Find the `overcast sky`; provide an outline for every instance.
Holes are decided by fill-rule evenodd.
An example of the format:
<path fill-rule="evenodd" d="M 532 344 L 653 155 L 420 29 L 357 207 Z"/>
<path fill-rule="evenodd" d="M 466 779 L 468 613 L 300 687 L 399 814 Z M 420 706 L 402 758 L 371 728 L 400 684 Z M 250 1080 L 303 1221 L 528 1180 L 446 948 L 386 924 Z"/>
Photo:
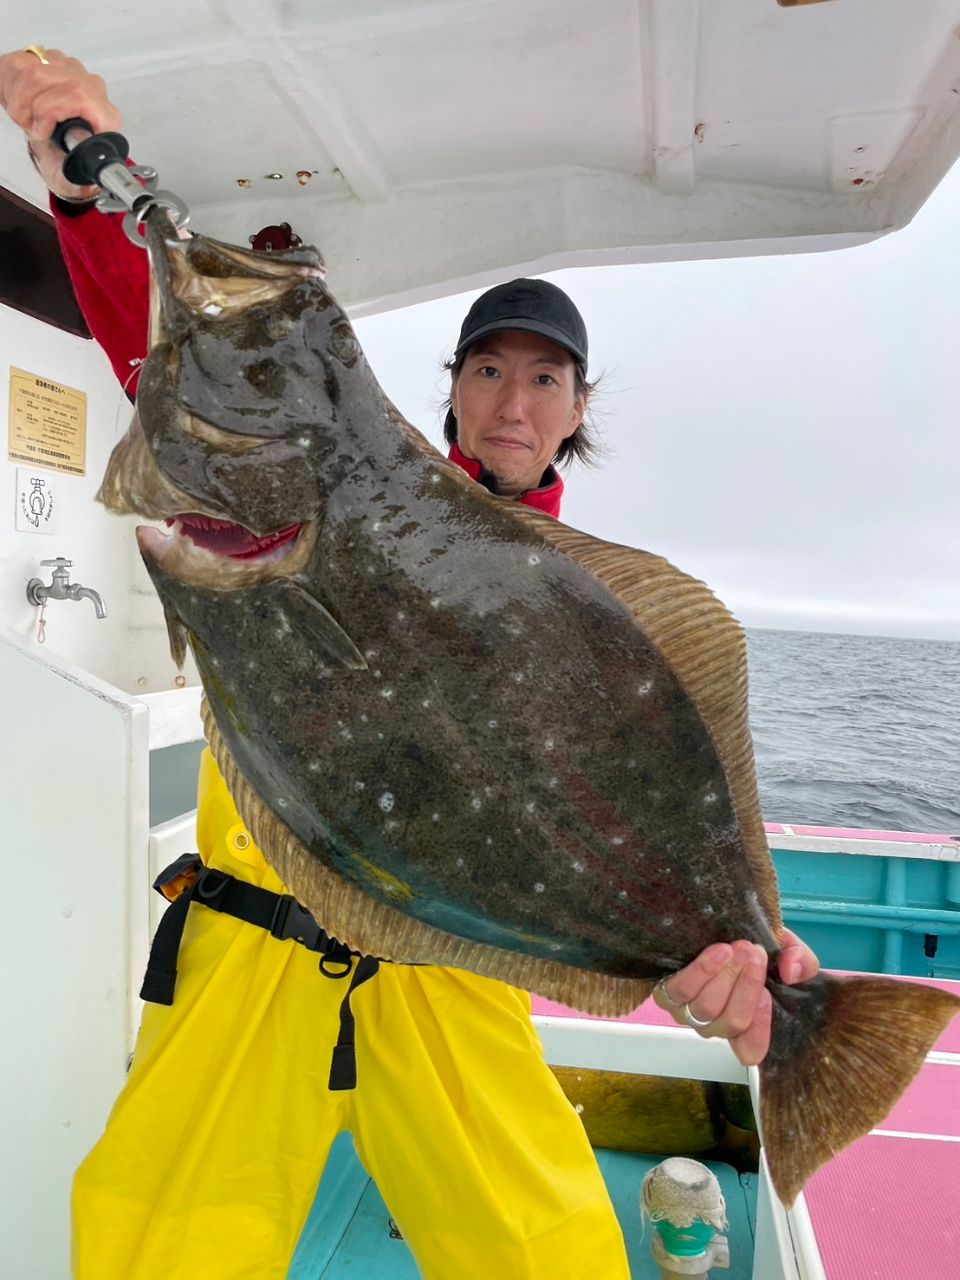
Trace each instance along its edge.
<path fill-rule="evenodd" d="M 549 277 L 571 294 L 586 318 L 591 344 L 590 376 L 604 375 L 595 405 L 609 453 L 601 470 L 568 472 L 565 522 L 603 537 L 656 552 L 706 581 L 746 625 L 960 639 L 960 167 L 954 168 L 907 229 L 866 246 L 832 253 L 563 271 Z M 407 417 L 440 446 L 438 405 L 446 390 L 438 361 L 451 352 L 472 292 L 358 321 L 359 336 L 384 387 Z"/>

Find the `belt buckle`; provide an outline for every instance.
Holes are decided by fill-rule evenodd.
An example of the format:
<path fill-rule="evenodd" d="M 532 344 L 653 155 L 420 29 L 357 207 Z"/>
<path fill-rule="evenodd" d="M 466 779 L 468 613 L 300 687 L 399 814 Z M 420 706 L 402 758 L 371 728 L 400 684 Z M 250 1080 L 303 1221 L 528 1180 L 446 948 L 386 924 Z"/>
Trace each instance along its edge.
<path fill-rule="evenodd" d="M 309 950 L 317 949 L 321 936 L 321 931 L 314 918 L 292 895 L 280 895 L 277 902 L 269 929 L 271 936 L 278 940 L 294 940 Z"/>

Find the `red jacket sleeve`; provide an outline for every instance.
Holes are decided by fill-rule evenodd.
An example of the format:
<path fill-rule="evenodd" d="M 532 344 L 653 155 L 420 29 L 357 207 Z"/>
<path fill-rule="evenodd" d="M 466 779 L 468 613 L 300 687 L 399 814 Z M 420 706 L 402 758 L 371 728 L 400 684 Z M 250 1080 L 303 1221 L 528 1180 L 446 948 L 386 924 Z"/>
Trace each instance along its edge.
<path fill-rule="evenodd" d="M 149 296 L 149 269 L 147 253 L 128 239 L 122 229 L 122 214 L 105 215 L 91 207 L 76 210 L 52 198 L 51 206 L 56 222 L 61 250 L 78 302 L 91 333 L 108 356 L 118 378 L 132 399 L 135 393 L 140 364 L 146 356 Z"/>

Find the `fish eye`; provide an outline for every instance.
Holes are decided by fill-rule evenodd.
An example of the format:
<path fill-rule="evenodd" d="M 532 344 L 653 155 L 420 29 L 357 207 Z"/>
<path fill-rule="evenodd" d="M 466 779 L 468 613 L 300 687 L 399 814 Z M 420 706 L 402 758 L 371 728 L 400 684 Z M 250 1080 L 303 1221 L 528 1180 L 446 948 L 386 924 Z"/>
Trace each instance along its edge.
<path fill-rule="evenodd" d="M 331 328 L 329 342 L 332 353 L 343 363 L 349 366 L 355 362 L 359 353 L 359 345 L 351 327 L 348 322 L 344 320 L 336 324 Z"/>
<path fill-rule="evenodd" d="M 289 336 L 295 324 L 292 318 L 283 314 L 273 314 L 268 317 L 265 327 L 267 336 L 273 341 L 279 341 Z"/>

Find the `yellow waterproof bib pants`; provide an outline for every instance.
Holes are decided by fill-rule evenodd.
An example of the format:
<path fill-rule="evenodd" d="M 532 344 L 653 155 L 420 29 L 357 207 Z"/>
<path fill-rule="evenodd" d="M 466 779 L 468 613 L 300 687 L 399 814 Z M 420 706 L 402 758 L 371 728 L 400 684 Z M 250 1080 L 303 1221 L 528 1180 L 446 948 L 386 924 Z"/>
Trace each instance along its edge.
<path fill-rule="evenodd" d="M 529 996 L 493 980 L 450 969 L 385 964 L 350 996 L 356 1022 L 357 1088 L 330 1093 L 327 1079 L 346 984 L 320 975 L 317 955 L 252 925 L 192 903 L 181 947 L 174 1005 L 146 1005 L 130 1075 L 101 1138 L 76 1175 L 73 1191 L 73 1273 L 76 1280 L 283 1280 L 335 1134 L 347 1129 L 427 1280 L 629 1280 L 623 1238 L 582 1125 L 547 1066 L 529 1018 Z M 200 779 L 197 838 L 203 862 L 278 893 L 286 891 L 248 837 L 211 757 L 205 752 Z"/>

